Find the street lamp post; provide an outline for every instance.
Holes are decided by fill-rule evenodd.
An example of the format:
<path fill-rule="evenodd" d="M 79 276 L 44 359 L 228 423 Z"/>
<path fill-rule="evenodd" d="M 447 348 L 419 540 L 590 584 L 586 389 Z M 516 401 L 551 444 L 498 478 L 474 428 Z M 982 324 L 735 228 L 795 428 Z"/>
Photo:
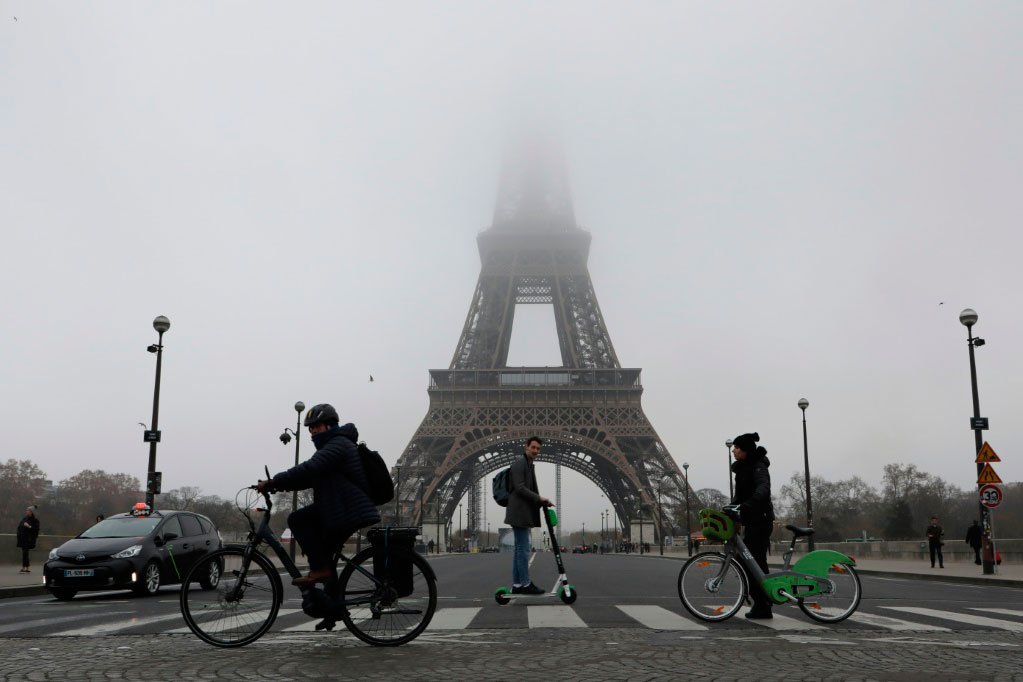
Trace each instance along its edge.
<path fill-rule="evenodd" d="M 462 505 L 460 502 L 458 506 L 459 512 L 459 548 L 461 549 L 464 544 L 463 528 L 462 523 Z"/>
<path fill-rule="evenodd" d="M 664 553 L 664 530 L 663 507 L 663 503 L 662 498 L 664 481 L 662 478 L 658 485 L 657 494 L 659 529 L 659 553 L 662 557 Z"/>
<path fill-rule="evenodd" d="M 171 326 L 169 319 L 162 315 L 155 318 L 152 323 L 154 328 L 158 333 L 158 343 L 148 346 L 147 350 L 157 356 L 151 430 L 146 432 L 145 437 L 150 445 L 147 474 L 147 481 L 146 502 L 150 509 L 154 508 L 155 498 L 159 487 L 156 472 L 156 459 L 157 445 L 160 439 L 160 432 L 158 427 L 159 402 L 162 364 L 162 336 Z"/>
<path fill-rule="evenodd" d="M 974 310 L 967 308 L 960 313 L 959 320 L 968 329 L 968 343 L 970 366 L 973 409 L 973 415 L 976 421 L 980 419 L 979 397 L 974 349 L 985 344 L 984 339 L 972 336 L 972 327 L 979 319 L 978 315 Z M 990 510 L 982 504 L 979 505 L 983 535 L 982 570 L 983 574 L 995 574 L 995 550 L 991 524 Z M 974 423 L 975 445 L 977 455 L 983 447 L 983 437 L 980 429 Z M 984 463 L 976 463 L 976 470 L 979 477 L 983 470 Z M 983 485 L 978 483 L 978 488 Z"/>
<path fill-rule="evenodd" d="M 729 497 L 730 503 L 734 495 L 734 489 L 732 473 L 731 449 L 733 445 L 733 441 L 730 439 L 726 441 L 726 457 L 729 487 Z"/>
<path fill-rule="evenodd" d="M 797 404 L 802 412 L 802 419 L 804 450 L 804 469 L 806 501 L 806 520 L 808 528 L 813 528 L 812 498 L 811 495 L 811 483 L 808 460 L 807 432 L 805 412 L 810 402 L 806 399 L 801 397 Z M 808 550 L 813 551 L 815 547 L 815 543 L 813 535 L 808 536 Z"/>
<path fill-rule="evenodd" d="M 400 502 L 401 469 L 401 466 L 397 465 L 395 467 L 396 471 L 395 484 L 395 526 L 400 526 L 401 515 Z"/>
<path fill-rule="evenodd" d="M 617 525 L 618 517 L 617 508 L 614 517 L 614 535 L 613 539 L 614 549 L 614 553 L 618 553 L 618 542 L 617 544 L 618 529 Z"/>
<path fill-rule="evenodd" d="M 585 523 L 582 523 L 582 541 L 581 543 L 584 548 L 586 546 L 585 531 Z"/>
<path fill-rule="evenodd" d="M 610 538 L 610 525 L 611 519 L 610 514 L 608 509 L 605 509 L 604 512 L 605 522 L 604 520 L 605 532 L 605 553 L 607 543 L 613 542 Z"/>
<path fill-rule="evenodd" d="M 284 445 L 288 444 L 291 438 L 289 431 L 294 435 L 296 441 L 295 458 L 295 466 L 298 466 L 299 460 L 299 453 L 301 426 L 301 414 L 305 407 L 304 403 L 300 401 L 295 403 L 294 408 L 297 413 L 296 429 L 292 431 L 287 427 L 281 435 L 280 439 Z M 290 541 L 290 557 L 294 562 L 296 551 L 296 544 L 293 534 Z M 293 491 L 292 508 L 292 512 L 297 511 L 297 490 Z"/>
<path fill-rule="evenodd" d="M 684 480 L 684 484 L 686 488 L 685 492 L 686 508 L 687 549 L 687 556 L 692 556 L 692 536 L 690 522 L 690 503 L 689 494 L 688 473 L 689 463 L 683 463 Z"/>
<path fill-rule="evenodd" d="M 637 502 L 638 509 L 638 513 L 640 529 L 640 533 L 639 552 L 641 556 L 644 553 L 643 536 L 643 523 L 642 512 L 643 510 L 642 501 Z"/>

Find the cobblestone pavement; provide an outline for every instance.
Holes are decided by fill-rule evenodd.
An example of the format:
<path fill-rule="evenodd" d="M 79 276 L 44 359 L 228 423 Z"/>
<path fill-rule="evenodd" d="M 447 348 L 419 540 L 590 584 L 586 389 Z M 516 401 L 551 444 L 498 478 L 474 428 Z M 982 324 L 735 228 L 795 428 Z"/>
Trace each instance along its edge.
<path fill-rule="evenodd" d="M 584 631 L 523 630 L 507 631 L 480 630 L 446 634 L 426 634 L 411 644 L 395 648 L 372 648 L 345 634 L 271 634 L 245 648 L 228 650 L 211 647 L 188 635 L 0 639 L 2 680 L 114 680 L 118 679 L 279 681 L 339 679 L 393 680 L 497 680 L 520 679 L 594 680 L 855 680 L 1023 680 L 1023 635 L 985 631 L 963 631 L 953 634 L 865 634 L 861 631 L 833 631 L 823 636 L 801 634 L 694 637 L 672 632 L 625 629 L 591 629 Z"/>

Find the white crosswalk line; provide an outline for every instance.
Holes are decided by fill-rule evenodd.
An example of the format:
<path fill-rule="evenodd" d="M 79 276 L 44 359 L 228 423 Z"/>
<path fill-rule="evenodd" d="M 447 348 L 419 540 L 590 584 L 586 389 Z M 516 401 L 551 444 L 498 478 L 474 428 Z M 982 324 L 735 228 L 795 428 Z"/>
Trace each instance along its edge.
<path fill-rule="evenodd" d="M 1017 610 L 996 608 L 978 607 L 969 607 L 973 610 L 989 613 L 993 613 L 1012 616 L 1023 617 L 1023 611 Z"/>
<path fill-rule="evenodd" d="M 181 612 L 168 615 L 151 617 L 135 617 L 110 623 L 96 625 L 75 629 L 47 633 L 47 636 L 92 636 L 109 634 L 134 628 L 172 620 L 183 621 Z"/>
<path fill-rule="evenodd" d="M 229 624 L 235 620 L 233 616 L 209 621 L 198 619 L 200 625 L 214 630 L 222 625 Z M 182 628 L 178 628 L 166 631 L 162 634 L 187 634 L 193 632 L 187 625 Z M 287 616 L 291 614 L 301 612 L 301 609 L 280 609 L 275 622 L 279 621 L 280 618 Z M 214 616 L 215 612 L 211 611 L 208 615 Z"/>
<path fill-rule="evenodd" d="M 1017 632 L 1023 632 L 1023 623 L 1002 620 L 962 613 L 919 607 L 910 607 L 888 606 L 882 608 L 936 618 L 954 621 L 965 624 L 987 627 Z"/>
<path fill-rule="evenodd" d="M 446 608 L 437 610 L 434 614 L 428 627 L 428 631 L 437 630 L 457 630 L 467 628 L 475 616 L 481 611 L 481 607 L 466 607 L 462 608 Z"/>
<path fill-rule="evenodd" d="M 585 623 L 569 606 L 559 605 L 546 605 L 542 606 L 527 606 L 529 628 L 584 628 L 588 627 Z"/>
<path fill-rule="evenodd" d="M 794 631 L 820 629 L 822 625 L 809 621 L 808 618 L 795 618 L 779 615 L 775 609 L 772 619 L 742 619 L 748 622 L 775 630 L 782 631 Z"/>
<path fill-rule="evenodd" d="M 857 612 L 850 616 L 847 620 L 892 630 L 921 631 L 948 631 L 948 628 L 903 620 L 875 614 Z"/>
<path fill-rule="evenodd" d="M 704 631 L 710 628 L 658 606 L 654 605 L 616 605 L 616 608 L 646 627 L 659 630 L 689 630 Z"/>
<path fill-rule="evenodd" d="M 0 633 L 17 632 L 40 626 L 84 620 L 96 615 L 92 613 L 86 613 L 77 615 L 35 619 L 26 621 L 21 621 L 0 626 Z M 105 616 L 130 614 L 130 610 L 122 612 L 111 612 L 103 614 Z"/>

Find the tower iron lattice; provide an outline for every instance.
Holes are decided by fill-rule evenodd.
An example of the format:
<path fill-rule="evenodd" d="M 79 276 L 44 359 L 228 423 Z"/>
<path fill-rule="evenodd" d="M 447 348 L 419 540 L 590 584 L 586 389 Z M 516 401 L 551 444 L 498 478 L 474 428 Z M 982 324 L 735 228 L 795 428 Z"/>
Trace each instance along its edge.
<path fill-rule="evenodd" d="M 509 465 L 523 451 L 526 439 L 534 434 L 545 441 L 538 461 L 556 464 L 555 503 L 561 505 L 561 466 L 577 471 L 594 483 L 606 497 L 625 530 L 639 517 L 653 522 L 657 535 L 673 533 L 685 512 L 685 482 L 681 471 L 642 410 L 641 369 L 621 367 L 600 309 L 588 269 L 591 234 L 576 224 L 563 161 L 555 146 L 539 138 L 514 148 L 505 158 L 492 225 L 477 235 L 481 270 L 455 351 L 447 369 L 429 369 L 429 410 L 397 462 L 402 474 L 397 495 L 403 518 L 419 524 L 439 513 L 445 524 L 452 518 L 463 495 L 468 497 L 465 538 L 477 538 L 481 519 L 480 481 L 489 495 L 487 475 Z M 562 367 L 508 367 L 507 359 L 517 305 L 547 304 L 553 307 Z"/>

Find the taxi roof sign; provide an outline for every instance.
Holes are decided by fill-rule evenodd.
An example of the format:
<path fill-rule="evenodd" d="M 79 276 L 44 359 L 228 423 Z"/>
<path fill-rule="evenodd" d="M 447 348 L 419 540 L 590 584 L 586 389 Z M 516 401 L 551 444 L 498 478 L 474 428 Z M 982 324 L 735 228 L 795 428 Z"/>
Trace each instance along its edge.
<path fill-rule="evenodd" d="M 1002 479 L 996 473 L 989 463 L 985 463 L 977 481 L 978 485 L 983 484 L 995 484 L 1002 483 Z"/>
<path fill-rule="evenodd" d="M 978 453 L 975 462 L 977 463 L 996 462 L 1000 462 L 1000 459 L 988 442 L 985 441 L 981 449 Z"/>

